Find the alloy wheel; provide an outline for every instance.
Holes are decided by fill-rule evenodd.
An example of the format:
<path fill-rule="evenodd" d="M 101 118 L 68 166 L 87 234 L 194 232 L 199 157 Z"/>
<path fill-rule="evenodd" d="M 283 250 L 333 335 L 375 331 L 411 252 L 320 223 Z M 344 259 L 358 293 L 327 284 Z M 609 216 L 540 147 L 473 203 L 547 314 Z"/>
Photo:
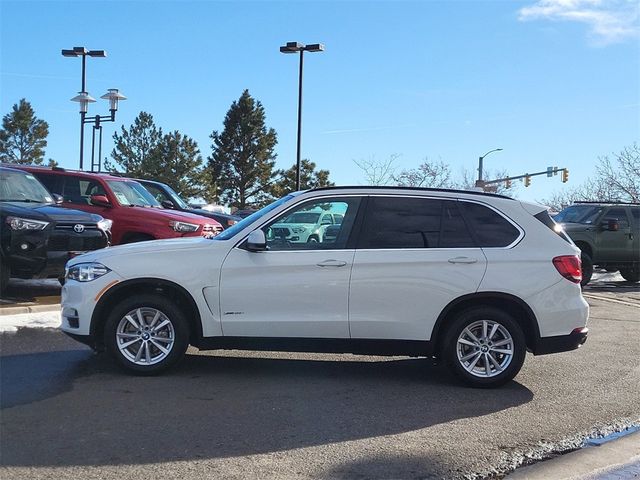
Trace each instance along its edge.
<path fill-rule="evenodd" d="M 490 320 L 478 320 L 466 326 L 458 336 L 456 347 L 458 361 L 465 370 L 472 375 L 479 377 L 490 378 L 499 375 L 506 370 L 511 363 L 514 355 L 514 341 L 508 330 L 500 323 Z"/>
<path fill-rule="evenodd" d="M 147 366 L 157 364 L 166 358 L 170 353 L 175 341 L 175 331 L 171 320 L 160 310 L 150 307 L 141 307 L 130 311 L 121 318 L 116 330 L 116 345 L 123 356 L 134 364 Z"/>

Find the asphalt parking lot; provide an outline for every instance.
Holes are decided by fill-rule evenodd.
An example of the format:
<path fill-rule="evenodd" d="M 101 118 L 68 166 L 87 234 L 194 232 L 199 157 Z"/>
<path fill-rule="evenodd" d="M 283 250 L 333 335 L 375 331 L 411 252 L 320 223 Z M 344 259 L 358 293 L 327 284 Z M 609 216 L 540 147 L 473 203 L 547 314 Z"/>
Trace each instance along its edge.
<path fill-rule="evenodd" d="M 54 330 L 26 329 L 2 335 L 1 369 L 2 439 L 0 476 L 4 478 L 224 478 L 490 478 L 504 474 L 522 462 L 578 447 L 585 437 L 640 422 L 640 288 L 621 282 L 598 282 L 584 292 L 592 307 L 589 341 L 578 351 L 540 357 L 528 356 L 521 373 L 509 385 L 497 390 L 477 390 L 460 386 L 443 367 L 424 359 L 224 351 L 202 352 L 192 350 L 178 368 L 161 377 L 133 377 L 119 372 L 106 357 L 97 355 Z"/>

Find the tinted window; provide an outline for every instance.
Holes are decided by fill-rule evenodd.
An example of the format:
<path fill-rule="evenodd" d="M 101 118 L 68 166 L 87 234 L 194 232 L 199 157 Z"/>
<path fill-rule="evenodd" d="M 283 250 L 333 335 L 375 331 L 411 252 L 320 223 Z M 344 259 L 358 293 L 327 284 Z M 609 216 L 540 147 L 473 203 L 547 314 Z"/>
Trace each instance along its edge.
<path fill-rule="evenodd" d="M 634 219 L 639 220 L 640 220 L 640 208 L 636 207 L 632 207 L 630 210 L 632 215 Z"/>
<path fill-rule="evenodd" d="M 624 229 L 629 227 L 629 222 L 626 213 L 625 209 L 621 208 L 612 208 L 611 210 L 610 208 L 601 221 L 601 223 L 606 223 L 610 220 L 617 221 L 620 229 Z"/>
<path fill-rule="evenodd" d="M 476 203 L 466 202 L 461 202 L 460 205 L 464 215 L 478 243 L 478 246 L 485 247 L 505 247 L 511 244 L 518 238 L 520 234 L 519 230 L 503 217 L 495 211 L 485 206 Z"/>
<path fill-rule="evenodd" d="M 455 201 L 447 201 L 430 199 L 397 197 L 371 197 L 360 243 L 360 248 L 436 248 L 473 247 L 474 243 L 459 212 Z"/>
<path fill-rule="evenodd" d="M 48 175 L 44 174 L 38 175 L 36 174 L 37 177 L 44 186 L 52 193 L 61 194 L 62 189 L 60 187 L 60 177 L 53 175 Z"/>

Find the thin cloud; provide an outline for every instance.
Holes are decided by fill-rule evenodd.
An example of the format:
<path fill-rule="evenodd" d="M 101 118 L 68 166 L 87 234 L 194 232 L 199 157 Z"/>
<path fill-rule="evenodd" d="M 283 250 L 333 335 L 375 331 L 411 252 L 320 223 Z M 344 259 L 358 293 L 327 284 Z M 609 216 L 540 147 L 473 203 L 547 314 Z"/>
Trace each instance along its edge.
<path fill-rule="evenodd" d="M 532 5 L 519 9 L 519 20 L 523 21 L 536 20 L 569 21 L 583 23 L 589 26 L 589 34 L 597 44 L 605 45 L 624 41 L 628 39 L 638 37 L 640 30 L 640 4 L 635 0 L 538 0 Z"/>

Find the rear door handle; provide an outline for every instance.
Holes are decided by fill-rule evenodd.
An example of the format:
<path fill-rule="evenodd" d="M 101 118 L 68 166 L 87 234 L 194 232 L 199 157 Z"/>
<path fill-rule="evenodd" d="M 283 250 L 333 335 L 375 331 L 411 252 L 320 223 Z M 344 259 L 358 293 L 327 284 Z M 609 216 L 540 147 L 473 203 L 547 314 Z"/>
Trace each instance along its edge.
<path fill-rule="evenodd" d="M 475 258 L 461 256 L 459 257 L 455 257 L 448 260 L 449 263 L 456 264 L 470 264 L 477 263 L 478 260 Z"/>
<path fill-rule="evenodd" d="M 335 260 L 331 259 L 330 260 L 326 260 L 318 263 L 316 265 L 320 267 L 342 267 L 344 266 L 348 263 L 344 261 Z"/>

